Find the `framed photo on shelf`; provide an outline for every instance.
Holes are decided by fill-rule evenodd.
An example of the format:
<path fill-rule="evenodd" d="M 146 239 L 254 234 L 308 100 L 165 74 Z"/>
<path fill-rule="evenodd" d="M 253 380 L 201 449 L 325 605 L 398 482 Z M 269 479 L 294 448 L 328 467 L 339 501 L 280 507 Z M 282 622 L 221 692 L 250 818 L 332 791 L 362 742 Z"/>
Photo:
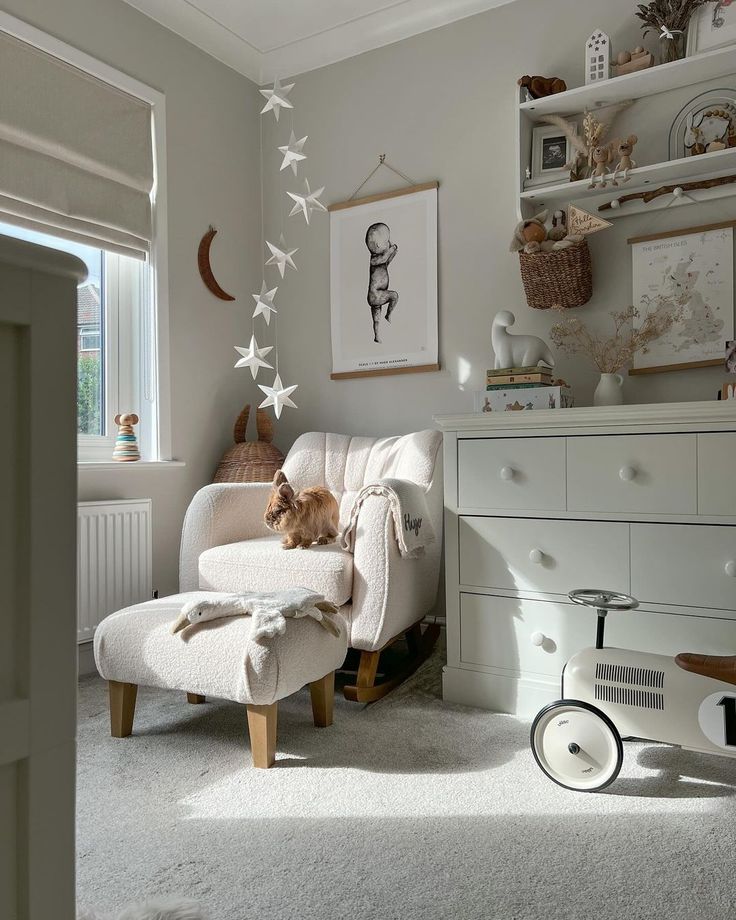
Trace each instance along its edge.
<path fill-rule="evenodd" d="M 687 55 L 693 55 L 723 47 L 736 43 L 736 4 L 732 4 L 731 0 L 716 0 L 716 2 L 707 3 L 696 11 L 691 18 L 688 30 L 687 45 Z"/>
<path fill-rule="evenodd" d="M 631 375 L 712 366 L 723 367 L 725 343 L 734 339 L 734 272 L 733 231 L 736 221 L 732 221 L 628 239 L 632 252 L 633 303 L 640 314 L 639 324 L 649 315 L 658 311 L 677 312 L 681 315 L 664 335 L 651 343 L 645 351 L 635 353 Z"/>
<path fill-rule="evenodd" d="M 330 205 L 330 265 L 332 364 L 331 380 L 439 370 L 438 356 L 437 181 L 396 191 Z"/>
<path fill-rule="evenodd" d="M 559 182 L 570 181 L 570 170 L 564 166 L 573 159 L 572 145 L 567 137 L 559 127 L 552 125 L 540 125 L 533 128 L 532 140 L 530 177 L 524 182 L 525 188 Z"/>

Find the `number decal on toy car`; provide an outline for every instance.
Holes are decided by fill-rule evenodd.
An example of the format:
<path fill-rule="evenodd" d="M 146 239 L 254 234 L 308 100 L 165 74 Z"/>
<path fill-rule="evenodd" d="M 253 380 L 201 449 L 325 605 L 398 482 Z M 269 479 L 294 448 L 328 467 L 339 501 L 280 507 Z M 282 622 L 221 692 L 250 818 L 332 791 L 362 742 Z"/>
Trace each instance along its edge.
<path fill-rule="evenodd" d="M 703 733 L 713 744 L 723 748 L 736 748 L 736 693 L 731 694 L 720 691 L 706 697 L 701 703 L 698 713 L 698 720 Z"/>
<path fill-rule="evenodd" d="M 716 705 L 723 707 L 724 730 L 725 742 L 726 746 L 731 746 L 736 747 L 736 698 L 729 696 L 723 696 Z"/>

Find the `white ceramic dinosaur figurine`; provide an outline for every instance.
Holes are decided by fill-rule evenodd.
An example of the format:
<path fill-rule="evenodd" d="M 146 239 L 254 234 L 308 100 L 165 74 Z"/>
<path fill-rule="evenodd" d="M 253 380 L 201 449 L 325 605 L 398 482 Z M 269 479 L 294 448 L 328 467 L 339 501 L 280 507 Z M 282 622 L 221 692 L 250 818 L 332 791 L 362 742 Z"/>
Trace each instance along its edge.
<path fill-rule="evenodd" d="M 555 361 L 550 349 L 541 338 L 531 335 L 518 335 L 509 333 L 507 329 L 515 323 L 515 316 L 511 311 L 503 310 L 496 314 L 492 324 L 491 337 L 495 358 L 494 368 L 531 367 L 542 363 L 551 368 L 554 367 Z"/>

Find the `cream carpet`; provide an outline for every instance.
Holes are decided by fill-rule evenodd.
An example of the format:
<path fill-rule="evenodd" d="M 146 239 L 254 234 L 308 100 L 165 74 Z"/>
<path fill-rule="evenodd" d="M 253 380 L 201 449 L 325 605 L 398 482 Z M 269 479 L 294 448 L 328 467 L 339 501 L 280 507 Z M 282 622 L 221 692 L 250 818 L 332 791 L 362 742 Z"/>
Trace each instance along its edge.
<path fill-rule="evenodd" d="M 78 889 L 80 903 L 110 913 L 139 898 L 164 894 L 188 895 L 201 903 L 209 920 L 341 920 L 345 918 L 424 920 L 625 920 L 633 919 L 732 920 L 736 909 L 736 762 L 651 744 L 626 744 L 622 775 L 604 794 L 569 793 L 547 780 L 536 767 L 528 745 L 528 724 L 512 717 L 443 704 L 439 692 L 440 657 L 436 656 L 401 690 L 369 708 L 339 700 L 333 727 L 317 731 L 311 726 L 308 694 L 303 691 L 280 706 L 278 764 L 267 772 L 250 768 L 243 707 L 219 701 L 191 707 L 180 694 L 140 689 L 133 737 L 119 741 L 109 738 L 106 687 L 100 679 L 84 679 L 80 686 L 78 814 Z"/>

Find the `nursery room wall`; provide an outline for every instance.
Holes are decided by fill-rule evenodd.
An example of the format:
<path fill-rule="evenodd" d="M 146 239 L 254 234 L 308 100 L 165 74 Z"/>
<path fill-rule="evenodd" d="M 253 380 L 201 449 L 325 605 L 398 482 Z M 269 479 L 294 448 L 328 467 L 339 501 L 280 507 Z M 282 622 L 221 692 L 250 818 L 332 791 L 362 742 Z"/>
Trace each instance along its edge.
<path fill-rule="evenodd" d="M 294 128 L 298 138 L 308 133 L 306 169 L 312 188 L 327 186 L 322 198 L 327 204 L 346 200 L 374 166 L 380 153 L 416 182 L 439 180 L 439 300 L 440 372 L 331 382 L 329 255 L 329 217 L 315 213 L 309 229 L 299 217 L 287 218 L 289 206 L 282 189 L 297 187 L 279 177 L 280 154 L 274 149 L 289 140 L 290 118 L 263 119 L 266 238 L 277 239 L 283 223 L 289 247 L 299 247 L 296 273 L 288 272 L 279 289 L 280 359 L 284 383 L 300 385 L 294 396 L 300 410 L 283 411 L 277 438 L 286 445 L 300 432 L 314 428 L 364 434 L 385 434 L 432 426 L 433 413 L 473 411 L 472 389 L 483 389 L 490 356 L 490 325 L 496 311 L 509 308 L 517 314 L 515 331 L 547 336 L 558 315 L 526 307 L 516 256 L 508 251 L 516 218 L 515 83 L 522 74 L 560 75 L 572 87 L 584 83 L 583 58 L 585 40 L 597 27 L 609 33 L 615 51 L 642 44 L 634 0 L 517 0 L 502 7 L 297 77 L 291 97 L 295 105 Z M 715 205 L 687 206 L 617 219 L 612 228 L 589 238 L 593 261 L 594 293 L 589 305 L 573 312 L 592 325 L 607 328 L 609 310 L 621 310 L 631 304 L 631 257 L 627 237 L 725 220 L 733 211 L 732 198 Z M 723 374 L 716 368 L 627 378 L 624 400 L 639 403 L 714 398 Z M 637 153 L 645 163 L 667 158 L 668 129 L 680 105 L 693 95 L 690 89 L 670 96 L 664 112 L 657 97 L 639 103 L 616 122 L 612 133 L 635 131 L 640 137 Z M 583 358 L 558 355 L 558 372 L 573 386 L 577 404 L 590 405 L 598 374 Z M 381 168 L 360 196 L 400 188 L 402 179 Z M 658 40 L 650 34 L 643 42 L 654 51 Z M 656 146 L 657 156 L 643 157 L 649 144 Z M 364 320 L 370 329 L 368 306 Z"/>
<path fill-rule="evenodd" d="M 153 498 L 153 584 L 163 595 L 177 590 L 179 541 L 184 513 L 193 492 L 211 479 L 222 451 L 232 442 L 232 424 L 247 395 L 244 377 L 232 371 L 233 344 L 244 340 L 250 320 L 242 305 L 259 276 L 259 223 L 256 217 L 260 209 L 259 158 L 257 122 L 260 96 L 251 82 L 119 0 L 1 0 L 2 9 L 165 93 L 167 112 L 167 148 L 171 417 L 173 457 L 185 461 L 185 468 L 127 468 L 110 471 L 80 471 L 78 499 Z M 211 222 L 220 230 L 212 256 L 220 282 L 238 298 L 234 304 L 215 300 L 203 285 L 197 271 L 197 243 Z M 138 407 L 112 407 L 108 415 Z"/>

